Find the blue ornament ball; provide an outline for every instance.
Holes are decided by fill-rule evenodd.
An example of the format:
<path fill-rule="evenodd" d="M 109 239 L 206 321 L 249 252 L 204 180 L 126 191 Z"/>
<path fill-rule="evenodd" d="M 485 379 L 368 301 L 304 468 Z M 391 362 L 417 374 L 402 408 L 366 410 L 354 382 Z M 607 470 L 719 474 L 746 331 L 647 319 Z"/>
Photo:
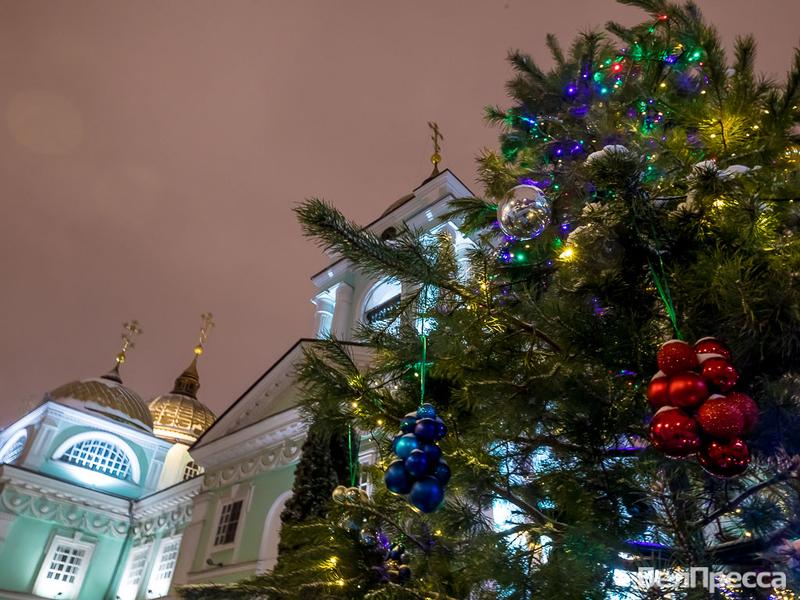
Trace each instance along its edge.
<path fill-rule="evenodd" d="M 408 433 L 402 435 L 395 439 L 394 444 L 394 451 L 397 456 L 403 459 L 407 458 L 413 450 L 417 449 L 420 445 L 419 441 L 413 433 Z"/>
<path fill-rule="evenodd" d="M 433 441 L 437 430 L 436 421 L 430 418 L 424 418 L 417 421 L 414 431 L 415 434 L 418 439 L 423 442 L 428 442 Z"/>
<path fill-rule="evenodd" d="M 416 478 L 424 477 L 428 472 L 430 465 L 427 454 L 420 449 L 417 449 L 412 451 L 410 455 L 405 460 L 405 470 L 411 475 Z"/>
<path fill-rule="evenodd" d="M 436 466 L 433 471 L 433 475 L 441 484 L 443 486 L 447 485 L 451 477 L 451 471 L 448 464 L 445 461 L 441 460 Z"/>
<path fill-rule="evenodd" d="M 391 492 L 402 495 L 409 493 L 413 484 L 413 480 L 406 471 L 402 460 L 396 460 L 390 464 L 384 475 L 384 481 L 387 489 Z"/>
<path fill-rule="evenodd" d="M 435 409 L 430 403 L 425 403 L 420 406 L 416 412 L 417 419 L 423 419 L 427 418 L 432 419 L 436 417 Z"/>
<path fill-rule="evenodd" d="M 436 432 L 434 438 L 436 441 L 443 439 L 446 435 L 448 430 L 446 425 L 440 417 L 436 417 L 435 421 L 436 425 Z"/>
<path fill-rule="evenodd" d="M 415 413 L 409 413 L 401 420 L 400 425 L 401 431 L 404 433 L 413 433 L 417 420 Z"/>
<path fill-rule="evenodd" d="M 395 560 L 399 560 L 404 553 L 405 549 L 402 545 L 398 544 L 394 544 L 390 549 L 389 554 L 389 558 Z"/>
<path fill-rule="evenodd" d="M 439 446 L 432 443 L 422 445 L 421 450 L 427 455 L 429 466 L 431 467 L 437 464 L 442 456 L 442 452 Z"/>
<path fill-rule="evenodd" d="M 392 442 L 392 447 L 391 445 L 392 452 L 397 453 L 396 448 L 398 442 L 403 435 L 404 433 L 403 431 L 399 431 L 395 436 Z"/>
<path fill-rule="evenodd" d="M 429 513 L 435 511 L 443 501 L 444 497 L 444 490 L 439 480 L 434 477 L 430 476 L 422 479 L 413 484 L 411 492 L 410 500 L 413 505 L 423 513 Z"/>
<path fill-rule="evenodd" d="M 398 570 L 398 576 L 400 582 L 405 582 L 410 580 L 412 572 L 409 566 L 403 565 Z"/>

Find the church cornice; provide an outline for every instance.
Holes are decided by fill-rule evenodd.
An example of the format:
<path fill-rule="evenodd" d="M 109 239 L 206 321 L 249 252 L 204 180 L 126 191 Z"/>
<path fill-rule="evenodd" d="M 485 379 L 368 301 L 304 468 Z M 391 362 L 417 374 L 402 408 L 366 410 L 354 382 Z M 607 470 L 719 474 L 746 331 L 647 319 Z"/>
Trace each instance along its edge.
<path fill-rule="evenodd" d="M 111 535 L 116 537 L 125 536 L 129 527 L 129 502 L 121 498 L 100 493 L 8 465 L 1 465 L 0 470 L 0 506 L 10 513 L 22 516 L 27 516 L 76 528 L 95 534 Z"/>
<path fill-rule="evenodd" d="M 296 407 L 277 414 L 192 450 L 193 458 L 206 468 L 204 488 L 213 487 L 218 480 L 228 483 L 235 479 L 239 480 L 263 471 L 287 465 L 297 459 L 307 430 L 307 424 Z"/>
<path fill-rule="evenodd" d="M 148 518 L 184 505 L 190 505 L 194 497 L 199 493 L 202 486 L 202 477 L 196 477 L 171 486 L 135 501 L 134 506 L 134 519 L 139 520 Z"/>
<path fill-rule="evenodd" d="M 64 421 L 74 424 L 89 427 L 114 434 L 126 440 L 131 441 L 144 448 L 154 450 L 161 448 L 166 451 L 171 447 L 170 443 L 156 437 L 151 433 L 138 430 L 115 422 L 104 417 L 91 415 L 69 406 L 51 400 L 42 405 L 43 413 L 42 420 L 52 416 L 58 421 Z"/>

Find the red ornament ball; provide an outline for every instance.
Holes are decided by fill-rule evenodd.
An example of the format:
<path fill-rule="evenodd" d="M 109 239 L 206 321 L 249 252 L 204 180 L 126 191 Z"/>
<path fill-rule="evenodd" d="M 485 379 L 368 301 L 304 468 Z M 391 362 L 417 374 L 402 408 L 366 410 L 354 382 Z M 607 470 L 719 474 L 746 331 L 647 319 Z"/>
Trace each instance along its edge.
<path fill-rule="evenodd" d="M 739 392 L 731 392 L 725 397 L 731 405 L 735 406 L 742 412 L 744 420 L 744 428 L 743 432 L 745 435 L 754 432 L 757 423 L 759 411 L 758 407 L 754 400 L 746 394 Z"/>
<path fill-rule="evenodd" d="M 664 407 L 657 412 L 650 423 L 650 441 L 656 449 L 668 456 L 677 458 L 685 457 L 697 452 L 701 444 L 699 429 L 696 421 L 680 409 L 672 407 Z"/>
<path fill-rule="evenodd" d="M 653 408 L 656 409 L 669 405 L 668 396 L 668 391 L 669 379 L 663 372 L 659 371 L 651 380 L 648 385 L 647 392 L 647 397 L 648 401 Z"/>
<path fill-rule="evenodd" d="M 712 337 L 706 337 L 697 341 L 694 345 L 695 354 L 717 354 L 729 360 L 731 359 L 731 352 L 722 342 Z"/>
<path fill-rule="evenodd" d="M 676 374 L 683 371 L 688 371 L 696 368 L 698 364 L 698 360 L 694 350 L 688 343 L 678 340 L 670 340 L 662 345 L 657 354 L 657 362 L 659 369 L 669 376 Z"/>
<path fill-rule="evenodd" d="M 741 436 L 745 429 L 745 418 L 741 410 L 733 403 L 729 402 L 726 397 L 719 395 L 712 395 L 697 411 L 696 418 L 700 426 L 705 433 L 712 437 L 726 440 Z"/>
<path fill-rule="evenodd" d="M 698 460 L 705 470 L 713 475 L 721 477 L 735 477 L 745 472 L 751 460 L 749 450 L 745 442 L 740 439 L 733 439 L 728 441 L 722 441 L 714 440 L 708 443 L 698 454 Z"/>
<path fill-rule="evenodd" d="M 721 356 L 717 355 L 712 355 L 705 358 L 701 363 L 701 372 L 704 378 L 718 389 L 725 392 L 733 388 L 739 376 L 734 366 L 728 360 Z"/>
<path fill-rule="evenodd" d="M 691 371 L 687 371 L 675 375 L 669 378 L 668 389 L 668 394 L 670 405 L 681 408 L 688 408 L 697 406 L 706 400 L 709 396 L 709 390 L 705 379 L 696 373 Z"/>

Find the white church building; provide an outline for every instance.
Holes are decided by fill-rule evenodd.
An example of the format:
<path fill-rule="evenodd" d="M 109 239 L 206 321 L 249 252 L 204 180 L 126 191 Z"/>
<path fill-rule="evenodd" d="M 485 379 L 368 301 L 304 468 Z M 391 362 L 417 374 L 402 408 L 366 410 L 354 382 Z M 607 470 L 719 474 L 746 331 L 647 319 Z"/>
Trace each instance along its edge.
<path fill-rule="evenodd" d="M 281 512 L 289 495 L 307 426 L 297 408 L 298 388 L 294 373 L 304 348 L 330 333 L 347 342 L 359 322 L 378 320 L 401 300 L 403 286 L 392 280 L 376 281 L 357 271 L 348 260 L 332 257 L 333 263 L 312 277 L 317 290 L 312 337 L 297 342 L 217 418 L 198 399 L 199 379 L 196 360 L 176 379 L 173 391 L 145 403 L 133 390 L 123 385 L 118 366 L 105 376 L 67 383 L 44 395 L 40 406 L 0 432 L 0 599 L 129 600 L 174 597 L 176 585 L 236 581 L 270 569 L 276 562 Z M 404 226 L 421 231 L 448 232 L 458 252 L 469 245 L 454 223 L 441 221 L 451 199 L 473 195 L 450 170 L 435 173 L 366 227 L 384 238 Z M 353 343 L 352 353 L 357 363 L 369 362 L 370 349 Z M 366 447 L 360 458 L 365 463 L 376 459 Z"/>

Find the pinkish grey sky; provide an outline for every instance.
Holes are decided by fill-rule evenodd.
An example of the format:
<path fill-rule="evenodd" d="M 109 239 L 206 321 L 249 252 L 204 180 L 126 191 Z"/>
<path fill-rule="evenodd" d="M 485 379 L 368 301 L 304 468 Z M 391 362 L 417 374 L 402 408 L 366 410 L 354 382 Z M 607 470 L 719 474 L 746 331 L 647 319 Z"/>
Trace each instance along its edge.
<path fill-rule="evenodd" d="M 297 338 L 312 334 L 311 275 L 326 263 L 318 249 L 301 235 L 290 208 L 307 196 L 324 196 L 361 223 L 374 219 L 384 207 L 416 186 L 430 172 L 427 120 L 437 120 L 445 134 L 444 163 L 469 185 L 474 184 L 474 155 L 497 138 L 481 119 L 484 105 L 504 102 L 507 49 L 518 46 L 546 62 L 545 33 L 556 32 L 566 44 L 576 32 L 610 20 L 639 21 L 639 12 L 607 0 L 411 0 L 403 2 L 382 0 L 215 0 L 99 1 L 2 0 L 0 10 L 0 423 L 7 424 L 43 393 L 68 380 L 102 374 L 112 365 L 123 320 L 139 318 L 145 330 L 123 371 L 124 381 L 147 399 L 170 389 L 175 376 L 190 360 L 202 312 L 211 310 L 218 321 L 201 364 L 201 399 L 219 414 Z M 799 36 L 800 4 L 794 0 L 699 0 L 707 16 L 717 24 L 729 47 L 737 34 L 754 32 L 760 44 L 759 68 L 775 76 L 784 74 Z"/>

